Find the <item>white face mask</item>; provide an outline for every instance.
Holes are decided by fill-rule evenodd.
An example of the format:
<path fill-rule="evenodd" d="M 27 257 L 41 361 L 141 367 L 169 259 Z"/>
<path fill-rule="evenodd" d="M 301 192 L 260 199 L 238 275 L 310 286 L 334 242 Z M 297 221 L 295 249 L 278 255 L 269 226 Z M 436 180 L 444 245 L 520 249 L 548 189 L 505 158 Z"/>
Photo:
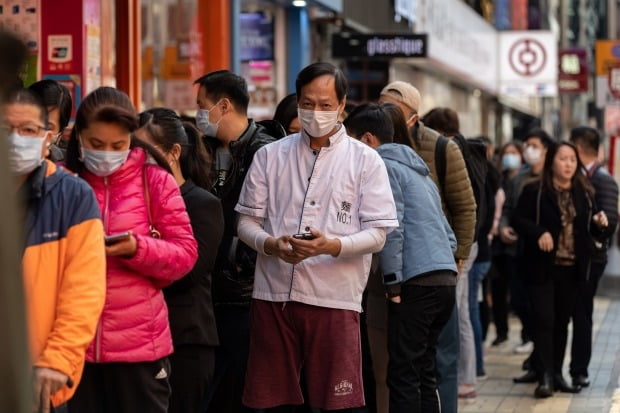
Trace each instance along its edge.
<path fill-rule="evenodd" d="M 9 147 L 9 166 L 12 172 L 18 176 L 25 175 L 31 172 L 39 166 L 40 166 L 43 161 L 42 154 L 43 145 L 45 144 L 46 135 L 40 138 L 36 137 L 25 137 L 15 133 L 11 133 L 8 135 Z"/>
<path fill-rule="evenodd" d="M 219 101 L 208 110 L 206 109 L 198 109 L 196 116 L 196 125 L 199 130 L 208 136 L 215 137 L 218 129 L 219 124 L 222 118 L 221 118 L 215 123 L 210 122 L 210 113 L 219 103 Z"/>
<path fill-rule="evenodd" d="M 523 153 L 523 157 L 525 161 L 528 165 L 533 166 L 537 164 L 541 161 L 542 157 L 542 150 L 534 147 L 532 146 L 527 146 L 524 151 Z"/>
<path fill-rule="evenodd" d="M 310 137 L 317 138 L 322 137 L 333 131 L 338 122 L 339 112 L 337 111 L 317 111 L 298 108 L 298 117 L 302 127 Z"/>
<path fill-rule="evenodd" d="M 106 177 L 117 171 L 125 163 L 131 149 L 124 151 L 106 151 L 87 149 L 82 147 L 82 156 L 85 167 L 93 174 L 100 177 Z"/>

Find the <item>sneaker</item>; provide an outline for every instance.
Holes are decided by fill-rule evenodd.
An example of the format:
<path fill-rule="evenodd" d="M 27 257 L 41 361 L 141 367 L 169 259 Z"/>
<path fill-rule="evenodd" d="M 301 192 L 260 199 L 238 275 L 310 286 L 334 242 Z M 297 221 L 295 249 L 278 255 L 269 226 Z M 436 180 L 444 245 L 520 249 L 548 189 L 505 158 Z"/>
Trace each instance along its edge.
<path fill-rule="evenodd" d="M 508 341 L 508 338 L 505 336 L 499 336 L 492 342 L 491 346 L 495 347 L 499 346 L 504 343 Z"/>
<path fill-rule="evenodd" d="M 514 353 L 519 354 L 528 354 L 532 352 L 534 348 L 534 345 L 532 341 L 528 341 L 528 342 L 522 344 L 515 347 L 514 352 Z"/>
<path fill-rule="evenodd" d="M 476 378 L 477 376 L 477 380 L 486 380 L 488 377 L 485 371 L 483 370 L 479 371 L 477 371 Z"/>

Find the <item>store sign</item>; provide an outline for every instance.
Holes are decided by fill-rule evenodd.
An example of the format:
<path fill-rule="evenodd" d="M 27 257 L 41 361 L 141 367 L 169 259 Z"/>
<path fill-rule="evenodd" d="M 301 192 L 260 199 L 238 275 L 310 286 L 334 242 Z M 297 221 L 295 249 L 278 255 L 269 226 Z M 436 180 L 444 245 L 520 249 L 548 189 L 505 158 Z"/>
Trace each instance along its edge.
<path fill-rule="evenodd" d="M 608 84 L 611 93 L 616 99 L 620 99 L 620 63 L 616 66 L 609 67 Z"/>
<path fill-rule="evenodd" d="M 516 32 L 504 32 L 499 34 L 499 52 L 500 94 L 541 97 L 557 96 L 558 65 L 557 38 L 551 31 L 518 31 Z"/>
<path fill-rule="evenodd" d="M 427 36 L 424 34 L 415 34 L 393 35 L 374 34 L 370 35 L 364 34 L 336 33 L 332 35 L 332 57 L 337 58 L 396 58 L 398 57 L 411 58 L 427 57 Z"/>
<path fill-rule="evenodd" d="M 460 0 L 418 0 L 416 31 L 427 34 L 429 39 L 428 56 L 436 65 L 457 76 L 492 93 L 496 93 L 497 87 L 497 32 L 493 26 L 486 21 L 464 2 Z"/>
<path fill-rule="evenodd" d="M 588 81 L 589 75 L 588 71 L 587 52 L 585 49 L 565 49 L 559 51 L 558 86 L 559 94 L 584 93 L 588 91 Z"/>
<path fill-rule="evenodd" d="M 240 57 L 242 61 L 259 60 L 274 60 L 274 32 L 272 19 L 261 13 L 240 13 Z"/>
<path fill-rule="evenodd" d="M 604 40 L 596 42 L 595 50 L 596 64 L 596 103 L 598 108 L 603 108 L 612 103 L 617 103 L 620 98 L 620 96 L 616 88 L 617 82 L 617 75 L 614 69 L 620 67 L 620 40 Z"/>

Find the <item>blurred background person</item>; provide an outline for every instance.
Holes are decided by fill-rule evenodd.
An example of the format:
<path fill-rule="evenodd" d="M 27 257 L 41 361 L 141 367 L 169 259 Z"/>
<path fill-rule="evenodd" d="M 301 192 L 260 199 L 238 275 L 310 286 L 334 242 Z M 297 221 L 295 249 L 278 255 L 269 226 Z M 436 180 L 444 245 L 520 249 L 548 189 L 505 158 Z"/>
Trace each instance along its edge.
<path fill-rule="evenodd" d="M 493 238 L 492 250 L 493 261 L 490 281 L 491 289 L 493 322 L 495 326 L 495 337 L 491 343 L 492 346 L 498 346 L 508 341 L 508 314 L 509 286 L 511 281 L 516 275 L 514 255 L 517 251 L 509 245 L 515 244 L 506 244 L 500 235 Z M 506 187 L 512 178 L 518 174 L 522 165 L 520 143 L 515 141 L 505 144 L 500 150 L 498 156 L 499 163 L 498 167 L 501 172 L 501 182 L 504 201 L 505 199 Z M 501 215 L 503 204 L 497 208 Z"/>
<path fill-rule="evenodd" d="M 88 95 L 79 107 L 67 152 L 67 167 L 84 179 L 94 190 L 102 213 L 104 226 L 108 239 L 106 247 L 107 261 L 107 278 L 106 301 L 95 338 L 88 350 L 83 379 L 69 405 L 69 412 L 168 412 L 170 364 L 168 357 L 173 351 L 167 308 L 161 289 L 189 272 L 197 260 L 196 245 L 183 199 L 166 160 L 154 149 L 132 136 L 138 125 L 138 117 L 127 95 L 111 87 L 100 87 Z M 149 157 L 156 161 L 158 165 L 151 164 Z"/>
<path fill-rule="evenodd" d="M 53 141 L 50 147 L 50 160 L 57 162 L 63 161 L 65 157 L 67 142 L 64 138 L 64 131 L 68 127 L 71 115 L 73 104 L 69 91 L 65 86 L 54 80 L 48 79 L 44 79 L 30 85 L 29 88 L 40 97 L 47 108 L 49 117 L 48 125 L 49 129 L 53 136 Z"/>
<path fill-rule="evenodd" d="M 220 200 L 208 191 L 212 184 L 210 173 L 211 161 L 197 129 L 188 123 L 183 123 L 174 111 L 164 108 L 152 108 L 140 114 L 140 128 L 135 135 L 158 149 L 168 162 L 173 175 L 180 188 L 198 246 L 198 260 L 192 271 L 163 290 L 167 305 L 174 350 L 170 358 L 172 372 L 170 378 L 171 392 L 169 413 L 204 413 L 207 390 L 212 383 L 215 359 L 214 353 L 218 340 L 214 314 L 211 288 L 213 267 L 223 232 L 224 221 Z"/>
<path fill-rule="evenodd" d="M 599 148 L 601 139 L 597 130 L 590 127 L 583 126 L 572 129 L 570 135 L 570 140 L 576 147 L 588 178 L 595 191 L 594 200 L 598 208 L 604 211 L 608 219 L 608 226 L 602 231 L 598 240 L 594 245 L 591 261 L 590 275 L 587 280 L 580 280 L 577 299 L 573 316 L 573 328 L 570 369 L 573 385 L 586 387 L 590 385 L 588 370 L 592 352 L 592 316 L 594 304 L 594 299 L 599 281 L 603 274 L 607 263 L 607 252 L 618 223 L 618 186 L 614 179 L 598 161 Z"/>
<path fill-rule="evenodd" d="M 549 146 L 541 179 L 525 186 L 519 198 L 512 222 L 522 241 L 525 259 L 523 272 L 534 314 L 535 361 L 539 374 L 535 397 L 543 398 L 552 396 L 554 391 L 577 393 L 582 387 L 570 385 L 564 380 L 562 370 L 567 338 L 567 327 L 575 306 L 579 281 L 589 278 L 592 251 L 591 246 L 602 228 L 609 226 L 604 212 L 597 213 L 593 208 L 593 189 L 582 172 L 582 166 L 576 148 L 566 141 Z"/>
<path fill-rule="evenodd" d="M 517 234 L 510 224 L 520 195 L 523 187 L 529 183 L 539 179 L 544 167 L 547 151 L 554 143 L 550 136 L 542 129 L 532 129 L 527 135 L 524 141 L 523 156 L 526 166 L 505 184 L 506 197 L 500 221 L 499 236 L 504 243 L 512 246 L 516 258 L 515 262 L 517 274 L 512 280 L 510 287 L 511 307 L 521 322 L 522 327 L 521 336 L 521 343 L 513 350 L 518 354 L 529 354 L 523 364 L 523 368 L 527 373 L 513 379 L 514 383 L 533 383 L 537 381 L 540 372 L 535 371 L 536 364 L 532 362 L 535 352 L 531 331 L 534 315 L 532 311 L 528 292 L 524 280 L 525 269 L 521 266 L 530 258 L 526 256 Z"/>
<path fill-rule="evenodd" d="M 298 116 L 298 110 L 296 94 L 293 93 L 288 95 L 280 101 L 276 108 L 274 119 L 280 123 L 285 130 L 287 134 L 292 134 L 300 132 L 301 126 Z"/>

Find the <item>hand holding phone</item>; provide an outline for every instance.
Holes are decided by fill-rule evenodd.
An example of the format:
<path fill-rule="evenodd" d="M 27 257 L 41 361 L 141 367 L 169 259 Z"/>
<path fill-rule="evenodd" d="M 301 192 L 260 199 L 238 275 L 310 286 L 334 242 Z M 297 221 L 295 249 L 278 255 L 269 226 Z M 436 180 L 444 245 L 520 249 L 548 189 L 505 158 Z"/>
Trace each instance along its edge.
<path fill-rule="evenodd" d="M 113 245 L 115 244 L 124 240 L 125 240 L 129 239 L 130 235 L 129 231 L 126 232 L 109 235 L 105 235 L 104 239 L 106 247 L 107 246 Z"/>
<path fill-rule="evenodd" d="M 312 233 L 308 232 L 304 233 L 298 233 L 293 235 L 293 238 L 300 240 L 314 240 L 315 238 L 315 237 Z"/>

